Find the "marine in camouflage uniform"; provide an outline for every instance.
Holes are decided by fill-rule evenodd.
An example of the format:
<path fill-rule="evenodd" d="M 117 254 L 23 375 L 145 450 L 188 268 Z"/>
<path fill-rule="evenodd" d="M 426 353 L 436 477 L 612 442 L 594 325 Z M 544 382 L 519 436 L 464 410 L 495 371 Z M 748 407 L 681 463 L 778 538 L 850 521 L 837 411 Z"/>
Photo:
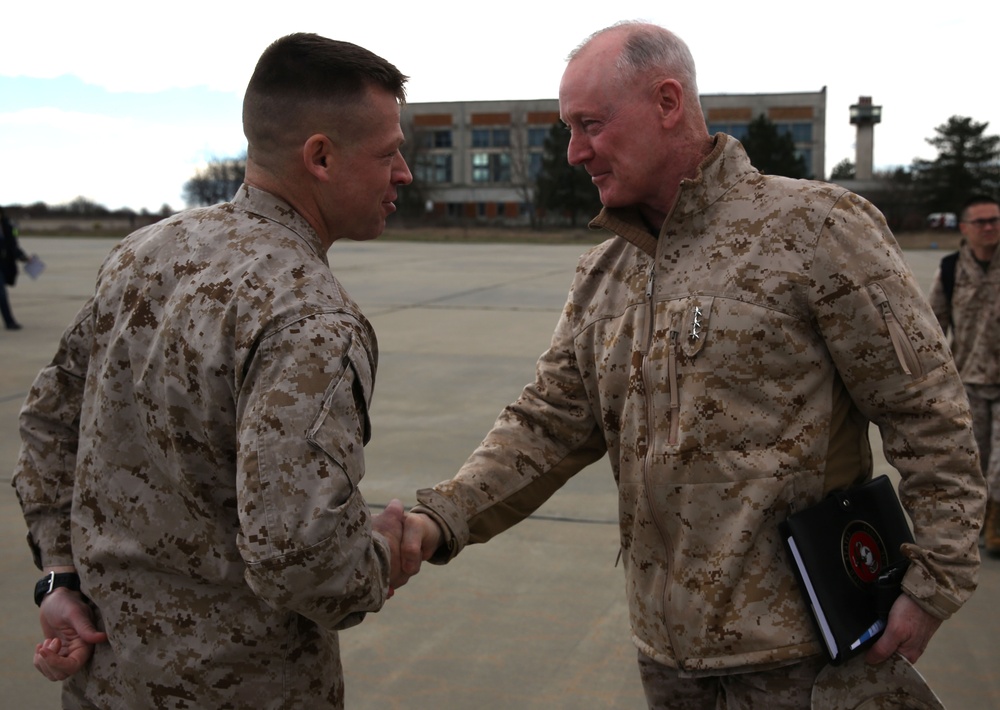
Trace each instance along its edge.
<path fill-rule="evenodd" d="M 345 695 L 336 633 L 380 609 L 390 593 L 394 548 L 359 492 L 377 359 L 376 337 L 369 323 L 330 270 L 326 252 L 336 238 L 374 238 L 380 232 L 397 184 L 411 180 L 401 155 L 397 96 L 370 86 L 358 101 L 368 120 L 363 132 L 379 141 L 377 156 L 365 151 L 352 164 L 377 168 L 341 178 L 368 189 L 371 200 L 343 207 L 344 216 L 359 216 L 360 232 L 328 233 L 314 214 L 337 203 L 307 201 L 312 179 L 295 166 L 283 180 L 314 217 L 311 221 L 275 194 L 244 183 L 233 202 L 191 210 L 134 233 L 114 248 L 99 272 L 95 291 L 63 337 L 54 359 L 35 380 L 21 414 L 22 448 L 14 480 L 29 528 L 29 540 L 39 568 L 75 568 L 108 642 L 95 644 L 90 662 L 64 683 L 64 706 L 114 708 L 341 708 Z M 324 135 L 309 137 L 325 194 L 341 200 L 327 178 L 342 160 Z M 276 56 L 302 45 L 338 64 L 342 52 L 314 35 L 295 35 L 271 45 Z M 254 161 L 251 151 L 246 180 L 274 182 Z M 341 43 L 349 57 L 374 58 L 368 51 Z M 395 522 L 402 533 L 402 507 Z"/>
<path fill-rule="evenodd" d="M 536 378 L 504 412 L 455 478 L 419 492 L 416 512 L 430 515 L 441 528 L 441 547 L 432 533 L 424 538 L 424 555 L 439 563 L 451 559 L 469 544 L 484 542 L 526 517 L 580 469 L 608 453 L 619 493 L 620 538 L 633 638 L 642 656 L 683 679 L 716 678 L 735 673 L 758 672 L 748 684 L 775 682 L 790 674 L 764 674 L 797 661 L 808 671 L 797 686 L 770 697 L 777 707 L 806 707 L 821 648 L 779 536 L 778 523 L 836 489 L 859 484 L 872 476 L 869 423 L 880 427 L 887 459 L 901 471 L 900 497 L 914 521 L 916 543 L 903 551 L 912 562 L 902 587 L 923 611 L 942 620 L 959 608 L 976 587 L 979 561 L 976 539 L 985 499 L 966 398 L 943 336 L 881 215 L 864 200 L 834 185 L 763 175 L 752 167 L 741 145 L 729 136 L 704 136 L 710 149 L 680 186 L 659 229 L 638 206 L 606 204 L 628 181 L 606 152 L 570 145 L 570 162 L 592 159 L 606 207 L 591 225 L 614 235 L 583 256 L 550 346 L 537 363 Z M 630 132 L 604 116 L 645 110 L 596 90 L 561 107 L 565 121 L 597 146 L 602 131 Z M 597 61 L 581 52 L 581 64 L 572 80 L 592 81 Z M 731 707 L 753 707 L 721 692 Z M 655 680 L 646 695 L 655 704 Z"/>
<path fill-rule="evenodd" d="M 115 248 L 100 273 L 95 294 L 65 334 L 53 362 L 37 378 L 22 411 L 23 447 L 15 479 L 38 565 L 76 564 L 84 591 L 100 611 L 111 644 L 97 645 L 90 669 L 69 682 L 100 705 L 127 707 L 289 707 L 319 700 L 334 704 L 343 693 L 336 632 L 382 606 L 388 590 L 389 557 L 385 541 L 371 533 L 369 510 L 357 487 L 364 472 L 363 446 L 369 435 L 368 415 L 377 358 L 375 332 L 331 272 L 315 231 L 282 201 L 245 185 L 233 203 L 191 211 L 136 233 Z"/>
<path fill-rule="evenodd" d="M 943 330 L 949 335 L 955 362 L 970 399 L 975 432 L 990 496 L 984 529 L 986 549 L 993 554 L 1000 554 L 1000 346 L 1000 248 L 1000 224 L 987 221 L 1000 215 L 1000 208 L 993 198 L 977 197 L 964 207 L 959 224 L 964 238 L 950 268 L 952 293 L 947 294 L 942 275 L 944 261 L 935 276 L 929 296 L 931 306 Z M 971 218 L 986 219 L 983 224 L 972 224 Z"/>

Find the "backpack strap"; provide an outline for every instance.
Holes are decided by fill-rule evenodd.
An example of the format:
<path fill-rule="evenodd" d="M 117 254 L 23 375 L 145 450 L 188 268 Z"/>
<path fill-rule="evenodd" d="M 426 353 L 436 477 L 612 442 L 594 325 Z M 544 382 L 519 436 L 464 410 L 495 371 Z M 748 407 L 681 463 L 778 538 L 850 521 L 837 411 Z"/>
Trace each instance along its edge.
<path fill-rule="evenodd" d="M 955 252 L 943 258 L 940 263 L 940 277 L 942 286 L 950 309 L 955 283 L 957 262 L 959 256 L 959 252 Z"/>

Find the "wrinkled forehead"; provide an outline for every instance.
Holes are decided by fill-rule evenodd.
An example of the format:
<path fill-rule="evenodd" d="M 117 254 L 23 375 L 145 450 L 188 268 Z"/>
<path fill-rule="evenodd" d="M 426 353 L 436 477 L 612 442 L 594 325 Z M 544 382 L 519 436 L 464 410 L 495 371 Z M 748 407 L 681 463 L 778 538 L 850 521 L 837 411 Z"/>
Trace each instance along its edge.
<path fill-rule="evenodd" d="M 601 63 L 598 57 L 581 56 L 576 58 L 569 63 L 563 74 L 559 89 L 560 113 L 576 113 L 596 110 L 616 101 L 621 97 L 622 89 L 621 82 L 615 80 L 616 72 L 613 62 Z"/>

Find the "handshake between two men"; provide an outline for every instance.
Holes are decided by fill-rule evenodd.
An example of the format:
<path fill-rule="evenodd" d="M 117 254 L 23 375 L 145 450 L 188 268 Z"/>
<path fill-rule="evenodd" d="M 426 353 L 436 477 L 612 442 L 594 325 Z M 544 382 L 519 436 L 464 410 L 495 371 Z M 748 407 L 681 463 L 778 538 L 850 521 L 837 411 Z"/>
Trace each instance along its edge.
<path fill-rule="evenodd" d="M 400 500 L 394 498 L 380 514 L 373 516 L 372 528 L 388 542 L 391 554 L 390 585 L 389 597 L 393 596 L 394 590 L 406 584 L 408 580 L 419 572 L 422 562 L 429 559 L 441 544 L 442 532 L 438 524 L 430 517 L 421 513 L 406 512 Z"/>

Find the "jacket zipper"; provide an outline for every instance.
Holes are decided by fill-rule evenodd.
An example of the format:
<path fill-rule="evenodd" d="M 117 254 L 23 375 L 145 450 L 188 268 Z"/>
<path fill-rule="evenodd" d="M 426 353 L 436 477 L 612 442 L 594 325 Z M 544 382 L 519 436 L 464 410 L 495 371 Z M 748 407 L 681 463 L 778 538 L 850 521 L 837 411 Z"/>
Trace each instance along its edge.
<path fill-rule="evenodd" d="M 645 453 L 642 472 L 648 513 L 664 545 L 664 553 L 668 559 L 667 566 L 663 576 L 663 587 L 659 590 L 660 602 L 659 612 L 665 615 L 668 605 L 668 592 L 673 564 L 668 533 L 655 504 L 650 475 L 653 466 L 656 423 L 653 401 L 654 384 L 651 375 L 649 356 L 655 330 L 654 274 L 655 262 L 651 266 L 647 281 L 646 294 L 648 318 L 645 337 L 642 372 L 646 395 L 647 449 Z M 668 357 L 668 376 L 670 391 L 670 432 L 667 439 L 671 443 L 676 443 L 676 433 L 679 428 L 678 418 L 679 412 L 676 376 L 676 346 L 678 335 L 677 329 L 671 329 Z M 677 648 L 676 640 L 668 625 L 667 631 L 671 648 Z"/>
<path fill-rule="evenodd" d="M 651 463 L 653 447 L 655 423 L 653 401 L 653 385 L 650 362 L 650 353 L 655 327 L 655 305 L 653 297 L 654 291 L 655 262 L 650 266 L 645 293 L 646 297 L 647 312 L 643 348 L 642 374 L 646 396 L 646 405 L 645 409 L 647 436 L 647 450 L 645 456 L 644 469 L 648 471 Z"/>
<path fill-rule="evenodd" d="M 670 406 L 669 415 L 669 427 L 668 444 L 677 445 L 679 430 L 679 391 L 677 373 L 677 352 L 679 337 L 679 332 L 675 329 L 670 331 L 669 340 L 668 363 L 668 381 Z"/>

